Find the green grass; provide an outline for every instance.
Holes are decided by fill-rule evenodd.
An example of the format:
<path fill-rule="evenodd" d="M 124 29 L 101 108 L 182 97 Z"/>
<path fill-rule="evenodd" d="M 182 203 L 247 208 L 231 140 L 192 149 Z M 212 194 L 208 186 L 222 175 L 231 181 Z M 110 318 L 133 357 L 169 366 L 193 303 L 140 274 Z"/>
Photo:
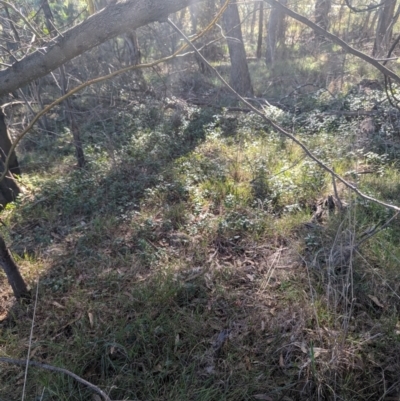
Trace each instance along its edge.
<path fill-rule="evenodd" d="M 398 220 L 366 242 L 347 259 L 344 254 L 354 236 L 357 241 L 365 230 L 393 216 L 381 207 L 355 198 L 338 184 L 339 195 L 348 205 L 342 212 L 325 210 L 320 222 L 311 222 L 314 207 L 333 192 L 331 177 L 304 156 L 299 148 L 270 130 L 258 116 L 186 108 L 179 120 L 159 103 L 116 112 L 113 123 L 102 134 L 92 125 L 84 133 L 88 166 L 83 172 L 70 168 L 73 152 L 63 135 L 57 138 L 64 160 L 58 162 L 59 147 L 51 145 L 46 137 L 21 156 L 27 172 L 22 179 L 28 189 L 25 195 L 2 212 L 3 232 L 30 286 L 40 285 L 32 345 L 32 359 L 69 369 L 107 392 L 112 399 L 175 400 L 330 399 L 335 395 L 346 400 L 376 400 L 397 381 L 399 340 L 398 327 L 398 261 L 400 257 Z M 321 115 L 318 111 L 292 115 L 273 108 L 269 113 L 288 129 L 293 129 L 313 152 L 342 175 L 354 175 L 361 190 L 395 203 L 399 197 L 398 168 L 395 159 L 382 155 L 379 145 L 368 150 L 354 150 L 355 122 Z M 0 356 L 26 358 L 33 306 L 13 304 L 10 290 L 4 289 L 0 313 L 9 315 L 0 328 Z M 66 376 L 30 368 L 26 390 L 31 399 L 42 396 L 47 400 L 85 400 L 91 398 L 91 392 Z M 1 398 L 19 399 L 23 382 L 22 369 L 1 364 Z M 230 331 L 220 348 L 215 344 L 225 329 Z M 328 108 L 322 95 L 310 100 Z M 373 167 L 371 174 L 355 174 L 361 168 Z M 7 288 L 4 275 L 0 273 L 1 288 Z M 120 135 L 114 135 L 117 123 Z"/>

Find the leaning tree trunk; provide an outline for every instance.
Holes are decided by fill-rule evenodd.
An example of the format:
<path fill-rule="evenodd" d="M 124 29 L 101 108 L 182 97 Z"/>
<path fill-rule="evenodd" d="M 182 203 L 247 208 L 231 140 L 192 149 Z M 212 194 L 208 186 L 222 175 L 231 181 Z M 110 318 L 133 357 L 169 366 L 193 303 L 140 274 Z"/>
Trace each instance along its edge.
<path fill-rule="evenodd" d="M 253 90 L 247 62 L 241 28 L 241 23 L 239 15 L 238 8 L 236 3 L 232 3 L 228 7 L 223 16 L 223 22 L 228 44 L 231 63 L 231 69 L 230 84 L 241 96 L 253 96 Z M 225 4 L 225 0 L 221 0 L 221 4 Z"/>
<path fill-rule="evenodd" d="M 392 35 L 393 24 L 391 24 L 394 14 L 396 4 L 396 0 L 386 0 L 385 4 L 382 7 L 379 12 L 379 18 L 376 33 L 376 38 L 374 43 L 373 54 L 374 57 L 383 56 L 388 50 Z"/>
<path fill-rule="evenodd" d="M 284 45 L 285 41 L 285 13 L 281 10 L 275 7 L 274 6 L 271 10 L 267 25 L 267 36 L 266 63 L 269 64 L 274 62 L 276 58 L 276 51 L 279 44 Z M 288 0 L 279 0 L 280 4 L 286 5 Z"/>
<path fill-rule="evenodd" d="M 3 269 L 12 288 L 14 295 L 17 299 L 29 297 L 29 292 L 27 287 L 11 254 L 7 248 L 4 240 L 0 235 L 0 265 Z"/>

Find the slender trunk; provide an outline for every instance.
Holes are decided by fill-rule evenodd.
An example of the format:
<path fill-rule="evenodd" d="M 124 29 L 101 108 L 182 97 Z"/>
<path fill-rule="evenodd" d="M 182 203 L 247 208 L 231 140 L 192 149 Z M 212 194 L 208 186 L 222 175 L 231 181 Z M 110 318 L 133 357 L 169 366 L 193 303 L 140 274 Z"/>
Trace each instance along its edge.
<path fill-rule="evenodd" d="M 83 146 L 80 131 L 74 115 L 72 110 L 72 106 L 70 98 L 68 97 L 65 102 L 67 115 L 70 122 L 70 126 L 71 132 L 73 136 L 73 140 L 77 162 L 79 168 L 83 168 L 86 163 L 84 155 Z M 67 91 L 66 79 L 65 74 L 65 69 L 63 65 L 60 68 L 61 81 L 62 95 L 64 95 Z"/>
<path fill-rule="evenodd" d="M 4 114 L 0 107 L 0 159 L 2 163 L 4 163 L 8 154 L 11 150 L 12 142 L 7 130 Z M 10 158 L 9 165 L 9 169 L 11 173 L 20 175 L 21 173 L 17 157 L 15 151 L 13 151 Z M 16 192 L 14 185 L 12 189 L 15 194 L 12 200 L 15 200 L 16 194 L 17 196 L 20 192 L 19 188 Z"/>
<path fill-rule="evenodd" d="M 329 14 L 331 7 L 331 0 L 316 0 L 315 7 L 314 15 L 315 19 L 315 23 L 325 30 L 329 30 Z"/>
<path fill-rule="evenodd" d="M 262 50 L 263 28 L 264 21 L 263 23 L 264 10 L 263 6 L 264 4 L 265 3 L 261 2 L 259 8 L 259 16 L 258 33 L 257 48 L 256 57 L 261 60 Z"/>
<path fill-rule="evenodd" d="M 8 281 L 12 288 L 14 295 L 17 299 L 29 297 L 29 292 L 27 288 L 26 284 L 19 271 L 18 267 L 13 259 L 11 254 L 7 248 L 3 238 L 0 236 L 0 264 L 4 271 L 7 277 Z"/>
<path fill-rule="evenodd" d="M 241 28 L 241 23 L 239 15 L 238 7 L 236 3 L 232 3 L 228 7 L 223 16 L 223 24 L 227 39 L 231 63 L 231 69 L 230 84 L 237 92 L 243 96 L 253 96 L 253 91 L 246 56 L 246 55 Z M 225 0 L 221 0 L 221 4 L 223 4 Z"/>
<path fill-rule="evenodd" d="M 141 57 L 142 57 L 136 30 L 133 30 L 125 35 L 125 42 L 129 50 L 128 52 L 129 56 L 128 64 L 136 65 L 141 63 Z M 132 72 L 132 74 L 136 79 L 137 84 L 141 91 L 145 92 L 149 89 L 147 83 L 143 74 L 143 69 L 138 69 Z"/>
<path fill-rule="evenodd" d="M 195 4 L 189 7 L 191 20 L 191 33 L 194 34 L 197 32 L 198 16 L 198 6 L 199 5 Z"/>
<path fill-rule="evenodd" d="M 283 46 L 285 42 L 285 16 L 284 12 L 274 6 L 271 10 L 270 15 L 267 26 L 267 38 L 266 61 L 267 64 L 273 63 L 276 59 L 277 48 L 279 44 Z M 286 5 L 288 0 L 279 0 L 280 4 Z"/>
<path fill-rule="evenodd" d="M 383 56 L 387 52 L 391 39 L 392 35 L 392 31 L 393 25 L 390 24 L 393 18 L 396 4 L 396 0 L 387 0 L 384 5 L 379 12 L 379 17 L 376 34 L 376 37 L 373 50 L 373 56 L 376 57 Z"/>
<path fill-rule="evenodd" d="M 250 43 L 253 44 L 255 40 L 254 33 L 256 21 L 257 13 L 258 8 L 259 10 L 260 4 L 264 4 L 262 2 L 260 3 L 255 2 L 253 7 L 253 11 L 250 28 Z"/>

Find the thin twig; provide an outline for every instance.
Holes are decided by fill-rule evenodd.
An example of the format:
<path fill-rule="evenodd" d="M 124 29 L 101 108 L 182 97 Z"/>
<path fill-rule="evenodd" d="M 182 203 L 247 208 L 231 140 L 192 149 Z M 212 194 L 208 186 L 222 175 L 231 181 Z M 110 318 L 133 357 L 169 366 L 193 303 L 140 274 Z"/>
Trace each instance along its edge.
<path fill-rule="evenodd" d="M 376 226 L 371 230 L 370 230 L 365 233 L 364 232 L 364 236 L 356 245 L 356 247 L 359 247 L 362 243 L 366 241 L 389 226 L 390 223 L 398 216 L 400 212 L 397 212 L 381 226 L 380 227 Z"/>
<path fill-rule="evenodd" d="M 40 34 L 33 26 L 29 21 L 15 6 L 10 3 L 6 1 L 0 0 L 0 4 L 2 4 L 7 7 L 11 8 L 14 12 L 18 14 L 28 26 L 31 30 L 38 38 L 42 39 L 41 35 Z"/>
<path fill-rule="evenodd" d="M 80 383 L 88 387 L 92 390 L 97 393 L 106 401 L 112 401 L 107 394 L 98 387 L 82 378 L 70 371 L 63 368 L 56 367 L 54 366 L 33 361 L 25 360 L 20 360 L 4 357 L 0 357 L 0 362 L 4 362 L 7 363 L 21 366 L 28 365 L 36 367 L 47 370 L 65 374 L 73 378 Z"/>

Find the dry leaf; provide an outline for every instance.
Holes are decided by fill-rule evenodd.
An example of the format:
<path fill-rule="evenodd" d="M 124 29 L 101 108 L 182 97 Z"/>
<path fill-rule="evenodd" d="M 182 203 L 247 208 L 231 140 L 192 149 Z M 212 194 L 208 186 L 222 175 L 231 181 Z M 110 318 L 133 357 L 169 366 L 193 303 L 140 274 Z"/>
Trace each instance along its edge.
<path fill-rule="evenodd" d="M 55 301 L 51 301 L 51 304 L 61 309 L 65 309 L 66 308 L 59 303 Z"/>
<path fill-rule="evenodd" d="M 252 282 L 254 281 L 254 276 L 250 274 L 246 274 L 247 278 Z"/>
<path fill-rule="evenodd" d="M 279 359 L 279 366 L 281 367 L 285 367 L 283 355 L 281 352 Z"/>
<path fill-rule="evenodd" d="M 89 312 L 88 311 L 89 322 L 92 329 L 94 325 L 94 320 L 93 313 Z"/>
<path fill-rule="evenodd" d="M 306 346 L 303 342 L 300 346 L 301 349 L 304 354 L 308 354 L 308 351 Z"/>
<path fill-rule="evenodd" d="M 367 296 L 378 306 L 382 308 L 384 308 L 384 306 L 377 298 L 377 297 L 370 295 Z"/>
<path fill-rule="evenodd" d="M 328 350 L 322 348 L 314 347 L 313 349 L 314 355 L 314 359 L 315 359 L 321 355 L 322 354 L 328 352 Z"/>

